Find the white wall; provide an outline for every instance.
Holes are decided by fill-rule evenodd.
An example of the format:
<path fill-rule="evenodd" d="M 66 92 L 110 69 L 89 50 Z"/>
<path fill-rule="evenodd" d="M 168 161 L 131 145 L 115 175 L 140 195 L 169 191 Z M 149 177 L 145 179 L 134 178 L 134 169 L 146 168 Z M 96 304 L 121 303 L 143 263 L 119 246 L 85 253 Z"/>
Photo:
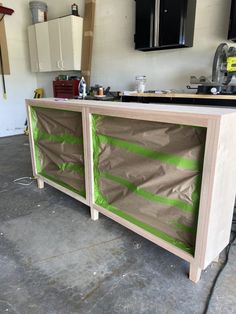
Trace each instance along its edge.
<path fill-rule="evenodd" d="M 44 88 L 46 97 L 50 97 L 53 95 L 52 88 L 52 80 L 60 73 L 54 72 L 37 74 L 31 73 L 30 68 L 28 43 L 27 32 L 27 26 L 32 24 L 31 14 L 29 8 L 29 0 L 3 0 L 3 5 L 14 9 L 15 13 L 11 16 L 6 16 L 4 19 L 5 22 L 11 72 L 11 74 L 6 76 L 7 100 L 3 99 L 3 94 L 1 78 L 0 79 L 0 137 L 14 135 L 23 133 L 26 116 L 25 105 L 25 98 L 32 98 L 34 94 L 34 90 L 38 87 Z M 48 18 L 51 19 L 61 16 L 71 14 L 71 3 L 67 0 L 46 0 L 49 9 Z M 84 0 L 75 1 L 79 7 L 79 12 L 83 17 L 84 11 Z"/>
<path fill-rule="evenodd" d="M 230 7 L 230 0 L 197 0 L 197 6 L 194 47 L 190 48 L 147 52 L 141 52 L 134 50 L 134 43 L 133 39 L 135 30 L 135 0 L 96 0 L 95 36 L 93 53 L 92 72 L 92 84 L 98 83 L 104 86 L 111 86 L 112 90 L 129 90 L 134 88 L 135 75 L 147 75 L 147 89 L 177 89 L 182 90 L 189 82 L 190 75 L 194 74 L 198 76 L 203 75 L 211 76 L 212 64 L 215 50 L 220 43 L 226 41 L 228 28 Z"/>
<path fill-rule="evenodd" d="M 6 30 L 11 74 L 6 76 L 7 100 L 3 98 L 2 82 L 0 77 L 0 137 L 23 133 L 24 125 L 26 117 L 24 98 L 31 98 L 36 85 L 36 76 L 30 72 L 28 45 L 27 35 L 26 30 L 27 26 L 30 22 L 30 13 L 28 9 L 28 0 L 3 0 L 3 5 L 14 9 L 15 13 L 11 16 L 7 16 L 4 18 Z"/>
<path fill-rule="evenodd" d="M 134 50 L 133 40 L 135 20 L 135 0 L 97 0 L 95 26 L 95 35 L 92 68 L 92 84 L 98 83 L 107 86 L 111 86 L 113 90 L 125 90 L 134 88 L 134 79 L 137 74 L 146 75 L 148 79 L 147 89 L 168 89 L 173 88 L 182 90 L 188 84 L 190 75 L 194 74 L 198 76 L 211 74 L 212 61 L 215 50 L 219 43 L 226 41 L 228 28 L 230 0 L 197 0 L 197 9 L 194 47 L 192 48 L 148 52 L 144 53 Z M 33 92 L 36 87 L 44 87 L 47 97 L 52 96 L 52 81 L 58 73 L 33 74 L 30 72 L 27 33 L 27 26 L 32 23 L 28 4 L 29 0 L 4 0 L 3 4 L 14 9 L 15 13 L 10 17 L 5 17 L 11 71 L 11 75 L 6 76 L 6 81 L 8 100 L 3 99 L 2 85 L 0 81 L 0 137 L 10 135 L 22 133 L 26 116 L 24 100 L 33 96 Z M 49 9 L 48 18 L 51 19 L 71 13 L 71 3 L 66 0 L 46 0 Z M 77 0 L 80 14 L 84 17 L 84 0 Z"/>

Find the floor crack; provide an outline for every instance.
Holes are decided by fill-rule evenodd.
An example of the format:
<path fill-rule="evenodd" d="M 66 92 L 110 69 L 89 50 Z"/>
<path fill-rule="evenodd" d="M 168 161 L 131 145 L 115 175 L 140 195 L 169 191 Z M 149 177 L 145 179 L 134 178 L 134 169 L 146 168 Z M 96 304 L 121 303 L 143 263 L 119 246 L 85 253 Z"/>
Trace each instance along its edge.
<path fill-rule="evenodd" d="M 104 241 L 97 243 L 95 243 L 91 245 L 79 248 L 75 250 L 73 250 L 66 252 L 53 256 L 40 260 L 36 262 L 38 264 L 46 262 L 53 259 L 59 258 L 68 254 L 72 254 L 82 250 L 91 249 L 95 247 L 100 246 L 105 244 L 110 243 L 122 238 L 124 236 L 121 236 L 114 238 L 110 240 Z"/>

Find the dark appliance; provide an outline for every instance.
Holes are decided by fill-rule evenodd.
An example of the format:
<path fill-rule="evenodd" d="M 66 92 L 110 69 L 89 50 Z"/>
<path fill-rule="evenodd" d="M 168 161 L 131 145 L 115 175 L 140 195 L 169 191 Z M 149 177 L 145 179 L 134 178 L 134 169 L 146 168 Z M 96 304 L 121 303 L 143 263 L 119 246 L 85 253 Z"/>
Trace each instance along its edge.
<path fill-rule="evenodd" d="M 134 37 L 135 43 L 135 49 L 143 51 L 150 51 L 155 50 L 188 47 L 193 47 L 193 41 L 196 6 L 196 0 L 136 0 L 136 32 Z"/>
<path fill-rule="evenodd" d="M 236 1 L 234 0 L 232 0 L 231 4 L 231 8 L 230 19 L 228 35 L 228 39 L 234 42 L 236 42 Z"/>

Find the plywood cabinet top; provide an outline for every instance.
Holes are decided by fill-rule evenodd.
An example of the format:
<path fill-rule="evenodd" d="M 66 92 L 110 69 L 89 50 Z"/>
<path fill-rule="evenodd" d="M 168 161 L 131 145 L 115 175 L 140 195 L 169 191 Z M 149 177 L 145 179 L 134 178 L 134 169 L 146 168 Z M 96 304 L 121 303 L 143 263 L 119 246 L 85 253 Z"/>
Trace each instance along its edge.
<path fill-rule="evenodd" d="M 62 100 L 51 98 L 46 98 L 42 99 L 30 99 L 26 100 L 27 104 L 30 105 L 43 107 L 63 109 L 71 110 L 75 110 L 81 107 L 85 107 L 93 109 L 97 109 L 118 110 L 124 111 L 143 112 L 150 112 L 150 111 L 158 113 L 158 112 L 162 113 L 175 114 L 198 116 L 210 118 L 210 117 L 214 118 L 219 117 L 225 115 L 236 115 L 236 108 L 213 107 L 209 99 L 209 106 L 185 105 L 178 105 L 155 104 L 131 103 L 115 102 L 102 101 L 80 100 Z"/>

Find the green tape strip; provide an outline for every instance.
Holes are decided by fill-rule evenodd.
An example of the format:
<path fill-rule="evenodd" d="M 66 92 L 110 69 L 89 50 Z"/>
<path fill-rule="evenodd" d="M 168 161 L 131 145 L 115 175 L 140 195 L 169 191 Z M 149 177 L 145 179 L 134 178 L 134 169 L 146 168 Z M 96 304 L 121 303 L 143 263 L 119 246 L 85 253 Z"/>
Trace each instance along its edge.
<path fill-rule="evenodd" d="M 145 148 L 139 145 L 122 140 L 103 135 L 97 135 L 100 142 L 106 144 L 108 144 L 119 147 L 119 148 L 124 149 L 136 154 L 149 158 L 163 162 L 168 164 L 173 165 L 179 168 L 187 170 L 197 171 L 201 168 L 201 163 L 198 161 L 182 157 L 175 155 L 159 152 L 155 151 L 151 149 Z"/>
<path fill-rule="evenodd" d="M 39 148 L 37 144 L 39 136 L 39 129 L 37 127 L 37 115 L 35 109 L 32 107 L 30 107 L 31 113 L 31 118 L 32 128 L 34 144 L 35 155 L 36 169 L 37 173 L 41 172 L 42 168 L 40 160 L 40 152 Z"/>
<path fill-rule="evenodd" d="M 82 137 L 77 137 L 70 134 L 63 134 L 57 135 L 49 134 L 45 132 L 40 132 L 42 131 L 38 132 L 38 140 L 46 140 L 52 142 L 64 143 L 71 144 L 82 144 L 83 142 L 83 141 Z"/>
<path fill-rule="evenodd" d="M 173 206 L 181 210 L 189 212 L 195 211 L 192 205 L 180 200 L 176 199 L 172 199 L 162 196 L 154 194 L 143 189 L 137 186 L 133 183 L 123 178 L 116 176 L 114 176 L 108 173 L 100 173 L 100 176 L 117 183 L 127 188 L 137 195 L 142 197 L 150 201 L 151 201 L 171 206 Z"/>
<path fill-rule="evenodd" d="M 58 168 L 62 171 L 74 171 L 78 173 L 82 176 L 84 176 L 84 167 L 80 165 L 71 163 L 64 163 L 59 165 L 58 164 Z"/>
<path fill-rule="evenodd" d="M 73 192 L 82 196 L 83 197 L 87 196 L 86 195 L 85 191 L 82 189 L 80 190 L 73 187 L 66 183 L 51 175 L 48 175 L 45 171 L 41 171 L 39 174 L 44 177 L 52 181 L 53 181 L 58 184 Z"/>
<path fill-rule="evenodd" d="M 100 142 L 97 135 L 97 121 L 103 116 L 97 115 L 92 115 L 92 132 L 93 150 L 93 161 L 94 179 L 94 198 L 95 200 L 99 198 L 101 194 L 100 192 L 99 185 L 99 180 L 100 174 L 98 165 L 99 163 L 100 144 Z"/>
<path fill-rule="evenodd" d="M 175 221 L 172 222 L 173 227 L 174 227 L 179 230 L 189 233 L 195 234 L 196 231 L 195 228 L 188 226 L 184 224 L 179 223 Z"/>
<path fill-rule="evenodd" d="M 129 215 L 123 211 L 120 210 L 115 207 L 110 205 L 105 199 L 104 196 L 100 195 L 101 196 L 96 199 L 96 204 L 106 209 L 120 217 L 143 229 L 144 230 L 173 245 L 193 255 L 193 248 L 185 243 L 172 237 L 165 233 Z"/>
<path fill-rule="evenodd" d="M 150 225 L 146 224 L 131 216 L 109 204 L 105 198 L 100 191 L 99 184 L 100 173 L 98 167 L 99 163 L 100 145 L 100 141 L 97 135 L 97 121 L 102 118 L 102 116 L 96 115 L 92 115 L 92 127 L 93 151 L 94 173 L 94 195 L 95 203 L 100 206 L 106 209 L 120 217 L 128 221 L 150 233 L 171 244 L 193 255 L 194 251 L 192 247 L 181 241 L 177 240 L 163 232 L 158 230 Z"/>

